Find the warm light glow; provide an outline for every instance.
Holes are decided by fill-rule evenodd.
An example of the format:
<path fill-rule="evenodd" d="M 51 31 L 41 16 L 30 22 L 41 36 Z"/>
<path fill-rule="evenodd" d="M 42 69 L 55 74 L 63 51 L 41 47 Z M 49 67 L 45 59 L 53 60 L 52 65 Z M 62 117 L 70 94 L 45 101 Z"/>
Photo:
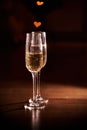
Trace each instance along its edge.
<path fill-rule="evenodd" d="M 37 26 L 37 28 L 41 26 L 41 22 L 34 21 L 34 23 L 33 23 L 36 28 Z"/>
<path fill-rule="evenodd" d="M 38 1 L 35 3 L 39 6 L 43 5 L 45 3 L 42 1 Z"/>

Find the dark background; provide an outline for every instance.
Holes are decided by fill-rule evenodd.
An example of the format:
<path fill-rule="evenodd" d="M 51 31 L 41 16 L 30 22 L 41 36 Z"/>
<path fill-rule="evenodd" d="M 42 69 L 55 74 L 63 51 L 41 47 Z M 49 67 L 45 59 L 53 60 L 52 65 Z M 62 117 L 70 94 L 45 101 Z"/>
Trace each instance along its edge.
<path fill-rule="evenodd" d="M 42 0 L 44 1 L 44 5 L 39 7 L 36 6 L 36 1 L 30 0 L 3 0 L 1 1 L 0 2 L 0 80 L 30 80 L 30 82 L 32 82 L 31 77 L 31 73 L 26 70 L 25 65 L 25 36 L 27 32 L 35 31 L 39 30 L 44 31 L 46 31 L 47 35 L 48 57 L 46 66 L 43 69 L 41 75 L 41 80 L 44 82 L 48 82 L 66 84 L 86 85 L 87 83 L 87 7 L 86 0 L 57 0 L 57 2 L 54 0 Z M 34 27 L 33 22 L 35 21 L 40 21 L 42 22 L 42 26 L 38 28 L 38 29 Z"/>

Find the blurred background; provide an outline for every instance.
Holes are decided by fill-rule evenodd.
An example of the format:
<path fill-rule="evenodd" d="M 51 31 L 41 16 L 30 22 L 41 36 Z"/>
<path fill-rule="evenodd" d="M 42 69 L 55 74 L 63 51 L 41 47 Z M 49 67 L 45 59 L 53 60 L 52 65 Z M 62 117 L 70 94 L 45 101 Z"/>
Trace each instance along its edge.
<path fill-rule="evenodd" d="M 31 73 L 26 70 L 25 65 L 25 38 L 27 32 L 35 31 L 39 30 L 42 31 L 46 31 L 47 37 L 47 43 L 48 49 L 47 62 L 46 66 L 42 69 L 41 76 L 41 80 L 42 82 L 51 83 L 68 84 L 81 85 L 87 85 L 87 7 L 86 0 L 40 0 L 44 2 L 43 6 L 37 6 L 36 3 L 37 0 L 1 0 L 0 3 L 0 80 L 29 80 L 31 83 L 32 81 Z M 36 28 L 33 23 L 35 21 L 39 21 L 43 24 L 40 27 Z"/>

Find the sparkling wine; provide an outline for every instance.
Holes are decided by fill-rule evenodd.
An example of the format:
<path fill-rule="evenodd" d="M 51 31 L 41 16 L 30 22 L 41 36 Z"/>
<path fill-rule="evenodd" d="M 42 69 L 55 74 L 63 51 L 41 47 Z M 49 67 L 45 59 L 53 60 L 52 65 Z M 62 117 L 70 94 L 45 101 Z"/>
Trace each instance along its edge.
<path fill-rule="evenodd" d="M 26 52 L 26 58 L 25 56 L 26 62 L 26 68 L 31 72 L 36 72 L 40 71 L 41 67 L 42 69 L 43 63 L 43 53 L 30 53 Z"/>
<path fill-rule="evenodd" d="M 47 58 L 47 53 L 46 46 L 43 46 L 43 68 L 46 64 Z"/>

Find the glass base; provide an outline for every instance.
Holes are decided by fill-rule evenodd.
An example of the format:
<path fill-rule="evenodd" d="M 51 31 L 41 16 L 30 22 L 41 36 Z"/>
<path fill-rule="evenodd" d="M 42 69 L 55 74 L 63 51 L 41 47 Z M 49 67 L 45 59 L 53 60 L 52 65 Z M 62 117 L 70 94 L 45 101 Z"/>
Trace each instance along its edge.
<path fill-rule="evenodd" d="M 40 102 L 36 100 L 36 101 L 31 100 L 33 99 L 29 99 L 29 103 L 25 104 L 24 107 L 26 109 L 32 110 L 35 109 L 44 109 L 46 105 L 45 104 L 44 102 Z"/>
<path fill-rule="evenodd" d="M 36 96 L 36 100 L 40 103 L 48 104 L 46 103 L 48 103 L 48 99 L 44 99 L 44 98 L 40 96 Z"/>

